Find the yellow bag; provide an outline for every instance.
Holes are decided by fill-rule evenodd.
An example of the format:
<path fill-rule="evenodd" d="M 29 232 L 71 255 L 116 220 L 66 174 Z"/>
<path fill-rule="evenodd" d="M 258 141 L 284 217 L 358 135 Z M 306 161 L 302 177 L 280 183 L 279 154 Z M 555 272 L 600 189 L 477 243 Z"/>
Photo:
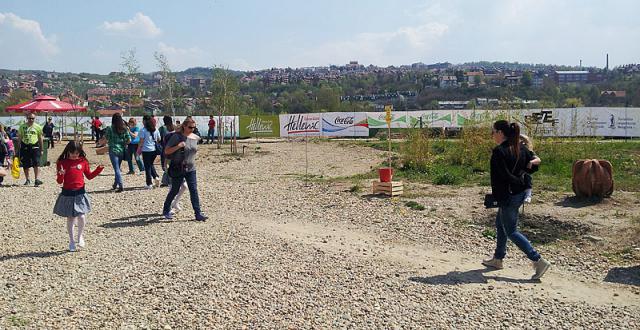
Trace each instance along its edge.
<path fill-rule="evenodd" d="M 11 174 L 14 179 L 19 179 L 20 175 L 20 162 L 18 157 L 16 155 L 13 159 L 12 167 L 11 170 Z"/>

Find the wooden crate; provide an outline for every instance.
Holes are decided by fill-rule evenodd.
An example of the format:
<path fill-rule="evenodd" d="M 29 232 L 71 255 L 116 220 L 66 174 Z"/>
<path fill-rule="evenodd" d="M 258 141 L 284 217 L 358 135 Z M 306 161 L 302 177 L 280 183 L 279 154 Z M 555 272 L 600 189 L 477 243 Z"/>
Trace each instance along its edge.
<path fill-rule="evenodd" d="M 398 196 L 403 194 L 403 183 L 400 181 L 384 182 L 374 181 L 372 185 L 372 189 L 374 194 L 385 194 L 392 197 L 394 196 Z"/>

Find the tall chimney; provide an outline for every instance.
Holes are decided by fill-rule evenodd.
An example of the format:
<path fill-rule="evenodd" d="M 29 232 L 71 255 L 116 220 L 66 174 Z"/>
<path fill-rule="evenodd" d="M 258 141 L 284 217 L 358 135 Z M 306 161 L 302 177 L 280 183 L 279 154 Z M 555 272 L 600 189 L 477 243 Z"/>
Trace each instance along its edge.
<path fill-rule="evenodd" d="M 605 68 L 607 72 L 609 69 L 609 56 L 607 52 L 606 57 L 606 68 Z"/>

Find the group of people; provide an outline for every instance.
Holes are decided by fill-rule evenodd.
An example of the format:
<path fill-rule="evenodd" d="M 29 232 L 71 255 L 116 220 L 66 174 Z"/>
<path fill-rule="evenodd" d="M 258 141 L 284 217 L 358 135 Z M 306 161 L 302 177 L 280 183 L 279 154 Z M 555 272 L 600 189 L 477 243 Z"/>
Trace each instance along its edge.
<path fill-rule="evenodd" d="M 112 189 L 116 192 L 123 192 L 124 186 L 121 170 L 121 162 L 129 153 L 139 164 L 139 168 L 145 172 L 147 189 L 160 186 L 160 177 L 154 166 L 155 159 L 160 155 L 162 169 L 168 178 L 170 188 L 163 205 L 162 214 L 165 219 L 172 219 L 180 209 L 178 202 L 182 194 L 188 189 L 196 221 L 208 220 L 201 210 L 198 193 L 195 158 L 200 137 L 193 132 L 197 129 L 194 119 L 187 117 L 182 123 L 174 124 L 171 116 L 163 116 L 163 127 L 157 128 L 155 120 L 149 116 L 143 116 L 143 128 L 138 128 L 135 119 L 131 118 L 127 124 L 119 113 L 112 116 L 112 124 L 104 129 L 104 138 L 108 148 L 109 158 L 115 174 Z M 492 258 L 481 262 L 485 266 L 496 269 L 502 269 L 507 250 L 507 240 L 511 240 L 532 262 L 535 269 L 532 279 L 540 279 L 550 267 L 550 263 L 539 254 L 524 235 L 517 230 L 519 210 L 522 204 L 531 200 L 532 174 L 536 171 L 541 162 L 532 149 L 532 144 L 528 137 L 521 135 L 519 125 L 500 119 L 492 125 L 492 138 L 497 145 L 491 153 L 490 166 L 492 195 L 498 203 L 495 225 L 496 229 L 496 248 Z M 62 184 L 62 190 L 54 206 L 54 213 L 67 218 L 70 252 L 85 246 L 84 231 L 86 216 L 91 209 L 90 200 L 85 189 L 84 177 L 92 179 L 103 171 L 102 165 L 91 171 L 81 143 L 71 140 L 58 159 L 56 165 L 58 183 Z M 0 159 L 5 160 L 15 149 L 20 151 L 20 158 L 27 180 L 25 184 L 29 183 L 28 169 L 34 167 L 35 185 L 43 184 L 38 178 L 39 150 L 43 147 L 42 128 L 35 122 L 35 116 L 29 113 L 26 123 L 18 129 L 18 146 L 14 148 L 9 137 L 0 124 Z M 77 236 L 74 236 L 74 226 L 77 226 Z"/>

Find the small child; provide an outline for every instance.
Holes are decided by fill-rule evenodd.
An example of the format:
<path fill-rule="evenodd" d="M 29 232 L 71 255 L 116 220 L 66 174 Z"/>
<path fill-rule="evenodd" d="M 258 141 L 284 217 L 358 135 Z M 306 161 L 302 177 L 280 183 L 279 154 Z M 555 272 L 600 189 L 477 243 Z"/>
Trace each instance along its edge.
<path fill-rule="evenodd" d="M 534 158 L 527 164 L 527 168 L 530 169 L 534 166 L 538 166 L 541 162 L 541 159 L 534 153 L 533 148 L 533 143 L 531 139 L 527 136 L 521 133 L 520 137 L 521 143 L 533 154 Z M 524 203 L 531 203 L 532 197 L 532 177 L 529 173 L 525 173 L 524 177 L 525 179 L 525 185 L 527 189 L 525 191 L 525 196 Z"/>
<path fill-rule="evenodd" d="M 74 240 L 74 226 L 77 222 L 78 231 L 77 238 L 77 245 L 82 248 L 86 246 L 83 233 L 86 222 L 86 214 L 90 212 L 91 208 L 89 197 L 85 190 L 84 176 L 91 180 L 103 171 L 104 167 L 100 165 L 93 171 L 90 170 L 88 161 L 80 143 L 74 141 L 70 141 L 58 159 L 56 164 L 57 172 L 57 182 L 62 185 L 62 191 L 56 201 L 53 212 L 57 215 L 67 218 L 67 229 L 69 236 L 69 252 L 76 252 L 76 243 Z"/>

